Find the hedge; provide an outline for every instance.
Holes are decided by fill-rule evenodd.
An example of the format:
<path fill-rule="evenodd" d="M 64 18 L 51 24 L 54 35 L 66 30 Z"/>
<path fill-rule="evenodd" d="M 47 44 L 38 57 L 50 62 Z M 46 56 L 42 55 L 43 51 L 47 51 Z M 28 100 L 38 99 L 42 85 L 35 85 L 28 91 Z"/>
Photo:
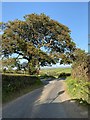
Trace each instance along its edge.
<path fill-rule="evenodd" d="M 84 53 L 83 55 L 79 55 L 77 58 L 77 60 L 73 63 L 72 68 L 72 72 L 71 73 L 73 78 L 76 78 L 81 80 L 82 79 L 83 81 L 83 78 L 85 82 L 86 81 L 90 82 L 90 56 L 89 55 Z"/>
<path fill-rule="evenodd" d="M 40 84 L 41 82 L 39 78 L 40 77 L 34 76 L 29 76 L 21 75 L 23 76 L 19 75 L 8 75 L 2 74 L 2 92 L 3 94 L 1 95 L 8 94 L 6 95 L 13 93 L 14 92 L 18 92 L 22 89 L 32 85 L 35 84 Z"/>
<path fill-rule="evenodd" d="M 72 73 L 71 71 L 72 76 L 71 80 L 68 80 L 68 85 L 71 92 L 74 92 L 71 94 L 75 94 L 73 95 L 75 96 L 80 99 L 80 98 L 90 104 L 90 55 L 83 53 L 84 54 L 79 54 L 79 55 L 76 60 L 73 64 L 72 69 Z"/>
<path fill-rule="evenodd" d="M 71 76 L 71 73 L 67 73 L 63 72 L 64 73 L 59 73 L 61 74 L 57 77 L 60 78 L 65 78 Z"/>
<path fill-rule="evenodd" d="M 68 92 L 69 92 L 72 98 L 80 100 L 81 98 L 84 102 L 85 101 L 90 104 L 90 90 L 89 89 L 90 83 L 83 80 L 73 79 L 72 77 L 68 77 L 66 81 L 67 85 Z"/>

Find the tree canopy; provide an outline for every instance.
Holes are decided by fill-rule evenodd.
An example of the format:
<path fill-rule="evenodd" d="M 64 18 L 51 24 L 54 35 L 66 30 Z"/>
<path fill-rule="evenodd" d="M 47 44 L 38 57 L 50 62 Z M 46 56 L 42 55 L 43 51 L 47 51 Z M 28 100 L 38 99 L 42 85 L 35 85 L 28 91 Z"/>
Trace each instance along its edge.
<path fill-rule="evenodd" d="M 58 62 L 60 59 L 60 63 L 63 64 L 70 64 L 72 61 L 73 51 L 74 51 L 76 47 L 75 44 L 70 36 L 71 31 L 70 31 L 68 27 L 52 19 L 44 14 L 39 14 L 41 15 L 35 14 L 24 15 L 24 20 L 22 21 L 17 19 L 13 21 L 8 21 L 7 23 L 3 23 L 3 28 L 4 32 L 2 36 L 2 53 L 4 56 L 5 57 L 9 57 L 13 54 L 15 53 L 19 56 L 18 57 L 21 55 L 24 59 L 28 60 L 29 67 L 32 63 L 33 68 L 34 67 L 38 66 L 36 65 L 43 66 L 50 64 L 54 64 Z"/>

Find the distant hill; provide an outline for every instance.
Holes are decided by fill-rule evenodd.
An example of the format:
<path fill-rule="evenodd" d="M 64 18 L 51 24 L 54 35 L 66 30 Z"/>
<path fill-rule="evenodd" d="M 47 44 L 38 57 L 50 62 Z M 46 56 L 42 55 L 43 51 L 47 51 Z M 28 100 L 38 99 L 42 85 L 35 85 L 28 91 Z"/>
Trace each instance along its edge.
<path fill-rule="evenodd" d="M 46 66 L 40 68 L 42 69 L 47 69 L 60 68 L 71 68 L 71 65 L 53 65 L 50 67 L 51 66 Z"/>

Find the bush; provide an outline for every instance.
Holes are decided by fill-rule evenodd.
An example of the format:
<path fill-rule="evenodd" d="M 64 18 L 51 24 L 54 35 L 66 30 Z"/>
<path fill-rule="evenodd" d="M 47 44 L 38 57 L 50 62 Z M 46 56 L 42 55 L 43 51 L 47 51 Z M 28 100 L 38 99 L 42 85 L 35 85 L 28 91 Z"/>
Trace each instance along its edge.
<path fill-rule="evenodd" d="M 78 81 L 79 79 L 82 80 L 80 79 L 84 80 L 83 79 L 86 81 L 90 81 L 89 80 L 88 74 L 90 74 L 89 67 L 90 69 L 90 56 L 87 56 L 89 55 L 84 52 L 85 51 L 80 50 L 77 50 L 75 54 L 76 54 L 76 58 L 72 66 L 72 76 L 75 80 L 77 77 Z"/>
<path fill-rule="evenodd" d="M 89 103 L 90 103 L 90 92 L 89 94 L 90 90 L 90 77 L 89 79 L 90 75 L 90 56 L 86 53 L 84 53 L 86 52 L 79 49 L 78 48 L 75 52 L 75 61 L 74 61 L 72 66 L 72 70 L 71 75 L 72 73 L 72 78 L 69 80 L 67 80 L 69 92 L 75 97 L 83 100 Z"/>
<path fill-rule="evenodd" d="M 61 73 L 60 74 L 58 77 L 59 78 L 65 78 L 71 76 L 71 74 L 69 73 L 63 73 L 65 72 Z"/>
<path fill-rule="evenodd" d="M 34 84 L 41 84 L 41 82 L 39 78 L 40 77 L 34 76 L 27 76 L 21 75 L 23 76 L 19 75 L 8 75 L 2 74 L 2 92 L 3 94 L 1 95 L 6 95 L 4 94 L 8 95 L 12 93 L 18 92 L 23 89 L 29 86 L 32 86 Z"/>
<path fill-rule="evenodd" d="M 55 78 L 55 77 L 51 75 L 44 74 L 39 77 L 42 79 L 46 79 L 44 78 L 48 79 L 46 78 L 53 78 L 51 79 Z"/>
<path fill-rule="evenodd" d="M 73 97 L 71 98 L 78 99 L 83 99 L 81 100 L 85 101 L 90 104 L 90 90 L 89 92 L 90 83 L 85 81 L 86 80 L 79 80 L 78 82 L 78 79 L 74 79 L 71 77 L 70 77 L 66 80 L 68 91 L 71 95 Z"/>

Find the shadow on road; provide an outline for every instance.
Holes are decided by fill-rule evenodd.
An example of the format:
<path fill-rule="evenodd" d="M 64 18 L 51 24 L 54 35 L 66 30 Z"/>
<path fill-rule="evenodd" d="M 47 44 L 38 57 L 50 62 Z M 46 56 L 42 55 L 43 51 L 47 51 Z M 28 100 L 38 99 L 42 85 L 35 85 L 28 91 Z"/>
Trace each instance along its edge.
<path fill-rule="evenodd" d="M 77 103 L 75 103 L 75 100 L 62 100 L 60 96 L 61 95 L 66 91 L 62 90 L 62 88 L 60 92 L 60 86 L 62 86 L 62 85 L 58 83 L 61 81 L 54 81 L 53 83 L 45 86 L 39 89 L 33 91 L 23 96 L 18 98 L 15 100 L 11 102 L 2 109 L 2 117 L 5 118 L 87 118 L 88 116 L 87 108 L 81 109 Z M 42 98 L 42 101 L 40 101 L 40 99 L 41 97 L 39 96 L 46 95 L 46 91 L 47 92 L 47 96 L 44 98 L 44 102 Z M 49 89 L 50 87 L 51 85 L 51 89 Z M 56 87 L 54 86 L 55 84 L 56 86 Z M 55 87 L 52 87 L 53 86 Z M 58 95 L 55 95 L 56 94 Z"/>
<path fill-rule="evenodd" d="M 49 103 L 52 103 L 57 97 L 65 92 L 64 90 L 59 92 L 58 92 L 56 97 L 50 100 L 52 101 Z"/>
<path fill-rule="evenodd" d="M 69 100 L 59 103 L 46 103 L 38 105 L 35 106 L 33 116 L 32 114 L 32 118 L 88 118 L 88 114 L 87 110 L 81 110 L 77 105 L 76 107 L 76 103 L 74 101 Z"/>
<path fill-rule="evenodd" d="M 3 107 L 2 105 L 2 118 L 24 118 L 26 116 L 30 115 L 32 112 L 33 107 L 36 100 L 39 99 L 40 95 L 41 96 L 43 90 L 43 86 L 42 88 L 37 89 L 31 92 L 26 94 L 21 97 L 19 97 L 15 100 L 14 100 Z"/>
<path fill-rule="evenodd" d="M 45 85 L 49 84 L 50 81 L 57 80 L 56 78 L 44 78 L 46 79 L 41 79 L 42 83 Z"/>
<path fill-rule="evenodd" d="M 3 109 L 2 114 L 3 118 L 86 118 L 88 117 L 88 113 L 86 108 L 83 110 L 80 109 L 76 104 L 74 100 L 69 100 L 61 102 L 58 103 L 58 102 L 53 101 L 49 103 L 35 103 L 42 91 L 41 89 L 39 92 L 40 93 L 37 97 L 36 94 L 38 93 L 34 93 L 31 95 L 27 95 L 22 97 L 22 99 L 19 99 L 15 101 L 11 104 L 6 107 L 6 109 Z M 61 94 L 65 91 L 60 91 L 62 92 L 58 94 Z"/>

